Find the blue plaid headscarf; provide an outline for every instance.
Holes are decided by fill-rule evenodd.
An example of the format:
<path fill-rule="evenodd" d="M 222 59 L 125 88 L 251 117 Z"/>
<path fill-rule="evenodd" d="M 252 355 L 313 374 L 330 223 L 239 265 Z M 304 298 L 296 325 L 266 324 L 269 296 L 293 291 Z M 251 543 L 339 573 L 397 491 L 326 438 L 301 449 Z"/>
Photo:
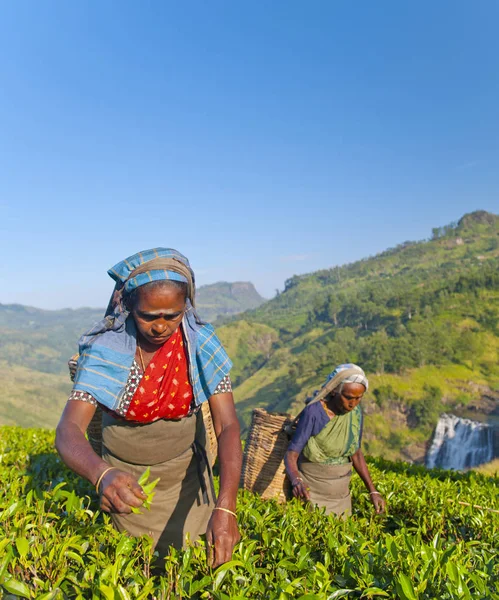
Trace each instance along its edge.
<path fill-rule="evenodd" d="M 174 259 L 189 269 L 191 282 L 194 288 L 194 277 L 187 258 L 176 250 L 165 248 L 157 248 L 138 253 L 122 261 L 109 270 L 108 274 L 117 282 L 104 318 L 79 339 L 79 357 L 75 379 L 74 390 L 88 392 L 101 404 L 112 410 L 118 408 L 136 352 L 136 324 L 121 300 L 121 293 L 130 291 L 152 281 L 165 280 L 182 281 L 189 284 L 189 278 L 173 270 L 165 269 L 151 269 L 130 278 L 136 268 L 156 258 Z M 221 381 L 230 371 L 232 364 L 211 325 L 202 323 L 196 317 L 189 297 L 186 302 L 187 308 L 182 321 L 182 326 L 187 343 L 189 367 L 195 402 L 198 406 L 210 398 Z"/>
<path fill-rule="evenodd" d="M 117 282 L 117 287 L 123 287 L 124 291 L 128 292 L 149 282 L 161 280 L 173 280 L 188 283 L 188 278 L 175 271 L 164 269 L 151 269 L 134 277 L 130 277 L 131 273 L 138 267 L 157 258 L 173 259 L 181 263 L 189 270 L 191 278 L 194 282 L 194 274 L 186 257 L 176 250 L 167 248 L 157 248 L 140 252 L 120 262 L 112 268 L 108 270 L 108 274 Z"/>

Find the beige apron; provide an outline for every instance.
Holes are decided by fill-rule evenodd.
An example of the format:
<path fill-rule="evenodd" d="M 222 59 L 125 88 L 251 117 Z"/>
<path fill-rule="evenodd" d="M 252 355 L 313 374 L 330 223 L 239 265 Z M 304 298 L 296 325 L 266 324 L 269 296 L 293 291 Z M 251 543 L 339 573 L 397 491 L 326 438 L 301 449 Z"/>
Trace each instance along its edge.
<path fill-rule="evenodd" d="M 149 424 L 138 424 L 116 419 L 111 414 L 103 413 L 103 459 L 112 466 L 129 473 L 138 479 L 149 465 L 151 472 L 150 481 L 161 478 L 155 489 L 156 493 L 150 510 L 141 509 L 143 514 L 111 515 L 115 527 L 120 531 L 125 531 L 134 536 L 146 534 L 152 537 L 161 558 L 168 554 L 170 545 L 180 548 L 185 546 L 187 534 L 192 542 L 204 534 L 215 503 L 213 488 L 204 448 L 205 432 L 200 410 L 197 414 L 177 421 L 160 420 Z"/>
<path fill-rule="evenodd" d="M 303 457 L 301 457 L 298 467 L 303 478 L 309 490 L 311 504 L 326 508 L 326 514 L 334 513 L 345 518 L 351 513 L 351 499 L 349 487 L 352 469 L 352 463 L 337 465 L 330 465 L 311 462 Z"/>

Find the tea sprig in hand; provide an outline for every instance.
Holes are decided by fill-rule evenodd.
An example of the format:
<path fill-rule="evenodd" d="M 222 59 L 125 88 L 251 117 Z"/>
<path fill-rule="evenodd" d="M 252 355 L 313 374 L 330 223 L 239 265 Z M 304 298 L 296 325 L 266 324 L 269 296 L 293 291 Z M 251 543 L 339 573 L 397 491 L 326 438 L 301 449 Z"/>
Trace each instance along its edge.
<path fill-rule="evenodd" d="M 150 467 L 148 467 L 140 477 L 138 480 L 138 482 L 144 492 L 147 496 L 142 505 L 145 509 L 150 510 L 151 505 L 155 494 L 154 490 L 157 484 L 160 480 L 160 477 L 149 483 L 148 482 L 150 475 Z M 131 509 L 133 513 L 142 514 L 139 508 L 133 507 Z"/>

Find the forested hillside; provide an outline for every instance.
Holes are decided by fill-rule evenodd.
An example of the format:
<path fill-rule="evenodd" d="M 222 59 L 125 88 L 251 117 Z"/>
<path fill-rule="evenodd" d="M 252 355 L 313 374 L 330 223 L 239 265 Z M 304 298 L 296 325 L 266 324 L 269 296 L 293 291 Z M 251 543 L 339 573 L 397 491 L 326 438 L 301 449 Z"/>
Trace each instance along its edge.
<path fill-rule="evenodd" d="M 260 307 L 224 324 L 219 330 L 220 337 L 232 348 L 237 368 L 235 393 L 241 419 L 247 424 L 254 406 L 265 406 L 271 410 L 298 412 L 304 401 L 338 362 L 357 362 L 371 375 L 372 393 L 366 403 L 367 420 L 366 441 L 368 450 L 398 458 L 422 459 L 426 442 L 441 410 L 459 407 L 481 411 L 488 398 L 487 411 L 497 410 L 499 328 L 499 216 L 480 211 L 464 216 L 459 222 L 433 230 L 430 241 L 404 243 L 377 256 L 343 266 L 289 279 L 282 294 Z"/>

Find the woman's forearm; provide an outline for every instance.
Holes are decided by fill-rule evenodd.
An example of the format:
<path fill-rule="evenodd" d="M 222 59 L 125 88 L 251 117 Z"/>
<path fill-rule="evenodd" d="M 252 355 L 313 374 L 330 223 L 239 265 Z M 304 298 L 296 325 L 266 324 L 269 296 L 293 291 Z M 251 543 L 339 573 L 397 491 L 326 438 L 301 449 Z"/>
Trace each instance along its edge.
<path fill-rule="evenodd" d="M 300 473 L 298 467 L 298 460 L 299 454 L 296 452 L 291 450 L 286 452 L 284 460 L 286 472 L 290 481 L 293 482 L 296 478 L 300 477 Z"/>
<path fill-rule="evenodd" d="M 304 501 L 310 501 L 310 489 L 304 481 L 298 468 L 298 463 L 299 453 L 292 450 L 288 450 L 285 455 L 284 461 L 287 475 L 290 481 L 293 496 L 297 497 Z"/>
<path fill-rule="evenodd" d="M 79 427 L 74 423 L 68 422 L 58 424 L 56 432 L 56 448 L 63 461 L 69 468 L 95 485 L 99 477 L 108 464 L 104 461 L 95 453 Z"/>
<path fill-rule="evenodd" d="M 364 483 L 366 487 L 369 492 L 375 491 L 375 487 L 373 483 L 363 454 L 360 448 L 352 457 L 352 463 L 354 468 Z"/>
<path fill-rule="evenodd" d="M 242 451 L 240 437 L 240 430 L 239 423 L 236 421 L 223 428 L 218 437 L 218 447 L 220 471 L 220 488 L 217 505 L 235 511 L 242 464 Z"/>

